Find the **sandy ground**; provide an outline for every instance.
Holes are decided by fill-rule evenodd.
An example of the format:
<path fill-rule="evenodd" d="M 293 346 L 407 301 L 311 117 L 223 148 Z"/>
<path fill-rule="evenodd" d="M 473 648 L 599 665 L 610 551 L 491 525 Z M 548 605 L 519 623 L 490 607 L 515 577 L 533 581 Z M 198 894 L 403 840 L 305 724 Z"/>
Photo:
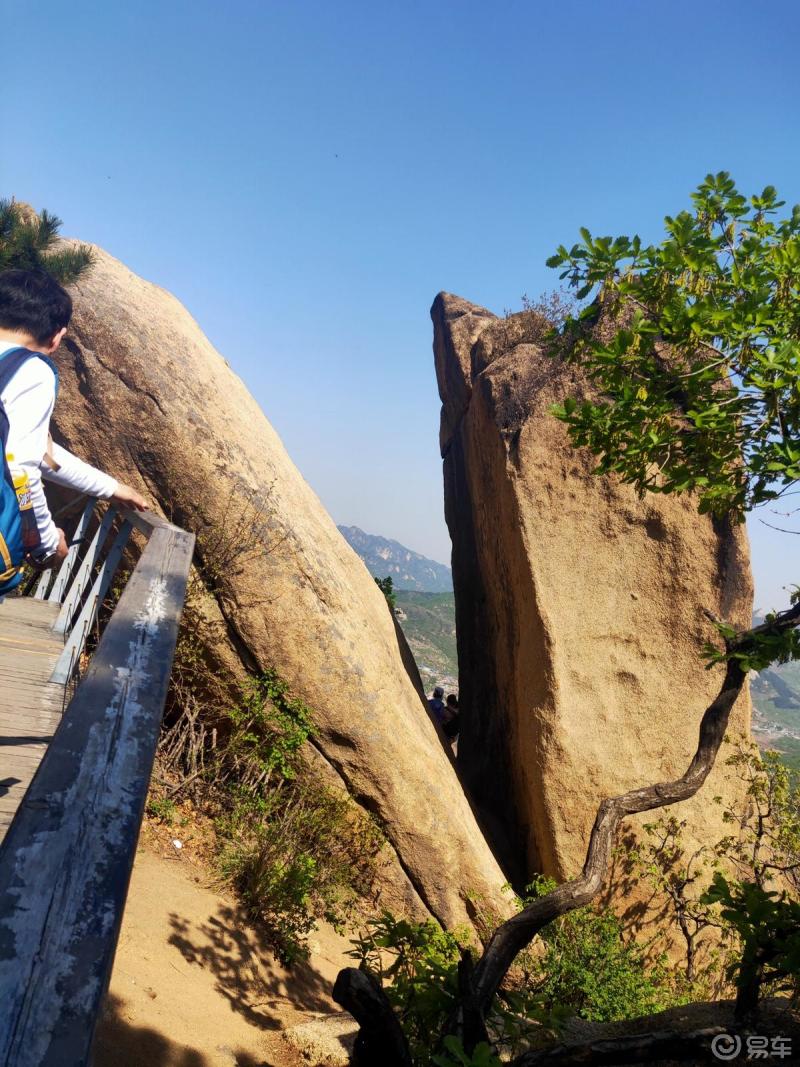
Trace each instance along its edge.
<path fill-rule="evenodd" d="M 349 942 L 325 926 L 311 939 L 311 960 L 287 971 L 273 957 L 259 932 L 246 922 L 237 904 L 208 885 L 206 870 L 170 845 L 155 852 L 153 842 L 140 848 L 134 868 L 107 1004 L 95 1044 L 94 1067 L 294 1067 L 300 1062 L 279 1031 L 337 1009 L 328 995 L 339 967 L 353 964 L 344 954 Z"/>

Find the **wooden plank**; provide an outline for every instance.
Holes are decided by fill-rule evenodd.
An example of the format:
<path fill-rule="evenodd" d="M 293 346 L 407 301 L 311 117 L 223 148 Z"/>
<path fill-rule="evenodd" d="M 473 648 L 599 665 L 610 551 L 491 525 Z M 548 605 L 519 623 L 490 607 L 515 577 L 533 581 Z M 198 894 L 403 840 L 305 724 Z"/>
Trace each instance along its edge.
<path fill-rule="evenodd" d="M 28 782 L 32 779 L 34 772 L 41 761 L 48 746 L 44 743 L 37 748 L 33 746 L 16 746 L 5 749 L 0 757 L 0 773 L 4 776 L 15 774 L 21 778 L 25 776 Z M 5 752 L 9 752 L 9 758 L 4 758 Z"/>
<path fill-rule="evenodd" d="M 109 622 L 87 672 L 77 689 L 0 848 L 0 1067 L 81 1067 L 89 1062 L 94 1029 L 111 970 L 157 740 L 194 542 L 193 537 L 161 521 L 154 530 Z"/>
<path fill-rule="evenodd" d="M 0 706 L 0 748 L 3 744 L 5 733 L 2 728 L 28 723 L 34 720 L 38 726 L 42 727 L 46 725 L 57 724 L 61 717 L 61 707 L 55 708 L 36 703 L 27 704 L 15 702 L 15 711 L 8 710 Z"/>
<path fill-rule="evenodd" d="M 51 623 L 56 619 L 60 609 L 58 605 L 50 604 L 46 602 L 36 601 L 33 597 L 10 596 L 3 602 L 3 617 L 12 618 L 17 621 L 31 621 L 38 624 L 49 619 Z"/>
<path fill-rule="evenodd" d="M 185 532 L 170 523 L 165 519 L 150 511 L 139 512 L 130 510 L 126 510 L 121 513 L 126 520 L 130 522 L 132 526 L 149 537 L 156 529 L 161 529 L 174 532 L 180 534 Z"/>
<path fill-rule="evenodd" d="M 63 687 L 50 684 L 49 677 L 63 645 L 63 640 L 51 630 L 58 611 L 58 605 L 31 598 L 11 597 L 0 608 L 0 815 L 0 836 L 1 840 L 41 761 L 60 720 L 64 694 Z"/>

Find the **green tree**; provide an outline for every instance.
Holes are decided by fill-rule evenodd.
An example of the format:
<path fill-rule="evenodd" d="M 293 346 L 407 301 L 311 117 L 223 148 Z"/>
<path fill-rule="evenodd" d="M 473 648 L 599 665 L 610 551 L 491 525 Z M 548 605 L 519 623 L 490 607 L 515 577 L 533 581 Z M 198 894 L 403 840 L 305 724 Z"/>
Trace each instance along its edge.
<path fill-rule="evenodd" d="M 91 266 L 94 256 L 89 246 L 58 247 L 58 234 L 62 224 L 59 218 L 45 210 L 38 214 L 26 205 L 7 199 L 0 199 L 0 271 L 11 269 L 44 270 L 62 284 L 68 284 L 74 281 Z"/>
<path fill-rule="evenodd" d="M 568 402 L 560 411 L 576 445 L 587 445 L 599 458 L 599 472 L 614 471 L 642 492 L 696 493 L 701 511 L 741 514 L 789 491 L 800 476 L 800 390 L 798 382 L 800 332 L 800 204 L 783 220 L 776 217 L 783 204 L 772 185 L 750 198 L 741 195 L 727 172 L 708 176 L 692 195 L 694 209 L 665 217 L 666 239 L 658 245 L 644 245 L 638 237 L 595 237 L 583 228 L 580 242 L 568 250 L 563 246 L 548 261 L 577 291 L 577 298 L 595 298 L 567 327 L 576 339 L 568 357 L 586 370 L 600 392 L 595 399 Z M 585 329 L 600 318 L 612 327 L 609 331 Z"/>

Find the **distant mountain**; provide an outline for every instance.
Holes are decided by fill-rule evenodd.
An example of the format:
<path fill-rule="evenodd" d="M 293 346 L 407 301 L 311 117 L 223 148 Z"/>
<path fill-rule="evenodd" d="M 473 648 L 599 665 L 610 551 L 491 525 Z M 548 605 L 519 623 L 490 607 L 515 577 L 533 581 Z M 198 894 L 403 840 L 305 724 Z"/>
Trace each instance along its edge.
<path fill-rule="evenodd" d="M 754 712 L 753 717 L 753 736 L 763 748 L 774 748 L 781 752 L 788 764 L 800 770 L 800 662 L 795 661 L 784 665 L 772 666 L 751 677 L 750 689 Z"/>
<path fill-rule="evenodd" d="M 450 568 L 416 553 L 397 542 L 377 535 L 368 534 L 354 526 L 338 526 L 339 531 L 364 562 L 372 575 L 376 577 L 391 577 L 395 589 L 422 592 L 451 592 L 453 588 Z"/>
<path fill-rule="evenodd" d="M 783 665 L 775 665 L 750 676 L 750 689 L 753 708 L 752 734 L 762 748 L 772 748 L 781 752 L 785 761 L 796 770 L 800 770 L 800 661 L 793 661 Z M 756 610 L 753 617 L 753 626 L 764 622 L 763 614 Z"/>

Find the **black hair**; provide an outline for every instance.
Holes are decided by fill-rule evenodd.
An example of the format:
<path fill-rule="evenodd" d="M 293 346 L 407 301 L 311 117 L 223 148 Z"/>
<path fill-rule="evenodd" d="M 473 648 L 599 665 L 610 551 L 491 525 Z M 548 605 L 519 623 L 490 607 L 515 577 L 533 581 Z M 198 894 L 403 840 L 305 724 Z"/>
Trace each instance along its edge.
<path fill-rule="evenodd" d="M 458 708 L 459 706 L 458 697 L 454 694 L 450 694 L 447 698 L 446 702 L 448 706 Z"/>
<path fill-rule="evenodd" d="M 0 272 L 0 328 L 27 333 L 39 344 L 48 344 L 57 332 L 68 325 L 72 314 L 72 300 L 68 293 L 46 272 L 12 269 Z"/>

